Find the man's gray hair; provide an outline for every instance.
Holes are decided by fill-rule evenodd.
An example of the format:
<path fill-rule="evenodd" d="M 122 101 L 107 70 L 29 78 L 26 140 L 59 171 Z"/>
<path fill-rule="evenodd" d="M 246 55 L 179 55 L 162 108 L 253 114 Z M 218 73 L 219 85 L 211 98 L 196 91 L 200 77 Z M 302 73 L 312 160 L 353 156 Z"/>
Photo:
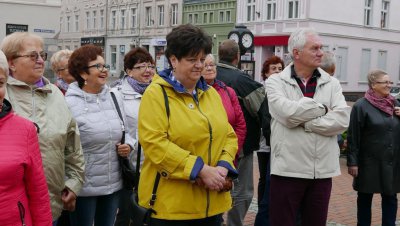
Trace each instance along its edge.
<path fill-rule="evenodd" d="M 308 34 L 309 35 L 318 35 L 314 28 L 302 28 L 295 30 L 290 36 L 288 42 L 288 50 L 291 57 L 293 57 L 293 49 L 302 50 L 305 44 L 306 44 Z"/>
<path fill-rule="evenodd" d="M 2 70 L 5 74 L 7 77 L 9 73 L 9 67 L 7 59 L 4 53 L 0 50 L 0 70 Z"/>
<path fill-rule="evenodd" d="M 326 71 L 330 68 L 336 65 L 336 61 L 335 54 L 333 52 L 329 51 L 324 51 L 324 54 L 321 60 L 321 68 Z"/>

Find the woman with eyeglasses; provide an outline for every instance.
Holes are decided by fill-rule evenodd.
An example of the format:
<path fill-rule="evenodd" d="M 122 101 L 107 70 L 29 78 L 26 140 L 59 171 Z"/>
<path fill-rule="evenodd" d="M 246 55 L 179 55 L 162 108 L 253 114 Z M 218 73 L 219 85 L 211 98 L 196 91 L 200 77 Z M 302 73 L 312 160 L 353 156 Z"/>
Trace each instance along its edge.
<path fill-rule="evenodd" d="M 207 85 L 201 75 L 204 68 L 204 62 L 207 54 L 211 52 L 212 40 L 202 29 L 189 24 L 175 27 L 167 36 L 167 47 L 165 53 L 171 68 L 160 72 L 160 76 L 155 76 L 152 82 L 145 92 L 140 103 L 139 116 L 139 139 L 144 151 L 145 158 L 141 172 L 139 186 L 139 205 L 148 208 L 152 193 L 157 183 L 155 178 L 160 177 L 156 193 L 157 198 L 153 207 L 156 214 L 151 214 L 150 225 L 155 226 L 194 226 L 199 225 L 220 226 L 222 213 L 231 208 L 232 200 L 229 191 L 233 182 L 228 179 L 237 177 L 237 172 L 233 163 L 238 147 L 238 142 L 234 131 L 228 120 L 224 107 L 216 90 Z"/>
<path fill-rule="evenodd" d="M 69 60 L 68 69 L 71 75 L 75 78 L 76 82 L 71 83 L 66 94 L 66 100 L 69 107 L 78 124 L 81 139 L 85 162 L 85 181 L 77 199 L 75 211 L 71 213 L 71 226 L 86 225 L 92 225 L 113 226 L 118 207 L 119 193 L 123 186 L 121 176 L 118 156 L 127 157 L 131 151 L 134 144 L 133 140 L 127 132 L 125 139 L 126 143 L 121 144 L 121 140 L 125 129 L 116 109 L 115 104 L 110 93 L 110 89 L 106 84 L 109 73 L 110 66 L 106 64 L 102 55 L 102 48 L 92 45 L 85 45 L 75 50 Z M 117 101 L 123 116 L 125 115 L 123 101 L 119 94 L 115 92 Z M 128 122 L 124 119 L 125 124 Z"/>
<path fill-rule="evenodd" d="M 11 226 L 15 225 L 52 226 L 52 220 L 48 190 L 42 164 L 42 159 L 40 154 L 38 138 L 35 127 L 32 122 L 21 117 L 15 114 L 9 101 L 5 100 L 6 86 L 9 72 L 8 63 L 6 57 L 2 51 L 0 51 L 0 195 L 0 221 L 2 226 Z"/>
<path fill-rule="evenodd" d="M 379 70 L 374 70 L 368 73 L 368 84 L 369 88 L 364 97 L 358 100 L 354 105 L 352 109 L 347 136 L 348 143 L 347 150 L 348 154 L 347 159 L 348 173 L 354 177 L 353 187 L 357 192 L 357 218 L 359 226 L 371 225 L 371 204 L 374 193 L 379 193 L 382 198 L 382 226 L 394 226 L 395 224 L 398 205 L 397 194 L 400 190 L 400 122 L 399 111 L 396 111 L 400 104 L 395 98 L 390 95 L 390 91 L 392 84 L 390 77 L 386 72 Z"/>
<path fill-rule="evenodd" d="M 138 116 L 139 108 L 142 96 L 147 88 L 150 84 L 155 73 L 155 63 L 149 52 L 143 48 L 139 47 L 131 50 L 124 56 L 124 67 L 125 75 L 117 86 L 112 89 L 112 91 L 120 93 L 123 98 L 125 114 L 126 114 L 126 128 L 132 138 L 135 138 L 135 143 L 137 143 L 137 134 Z M 115 226 L 129 226 L 131 216 L 131 211 L 129 203 L 130 197 L 132 193 L 132 188 L 128 189 L 125 188 L 121 191 L 119 208 L 115 224 Z M 137 150 L 133 150 L 130 154 L 132 169 L 136 169 Z M 144 158 L 143 152 L 142 152 L 141 162 Z"/>
<path fill-rule="evenodd" d="M 67 49 L 62 49 L 64 50 L 60 50 L 53 55 L 50 60 L 51 66 L 53 71 L 57 76 L 56 84 L 55 84 L 61 91 L 65 96 L 66 92 L 70 83 L 74 82 L 75 80 L 69 72 L 68 69 L 68 60 L 72 53 L 72 51 Z"/>
<path fill-rule="evenodd" d="M 56 86 L 50 83 L 48 79 L 43 76 L 44 70 L 44 64 L 48 54 L 43 50 L 44 44 L 43 39 L 37 35 L 25 32 L 17 32 L 5 37 L 1 43 L 1 47 L 7 58 L 10 70 L 10 76 L 7 81 L 7 94 L 6 98 L 10 101 L 16 113 L 21 116 L 31 121 L 36 125 L 42 158 L 50 196 L 53 221 L 55 225 L 61 213 L 62 209 L 73 210 L 75 207 L 75 199 L 83 183 L 84 163 L 79 134 L 76 123 L 71 114 L 64 99 L 64 96 Z"/>
<path fill-rule="evenodd" d="M 215 59 L 212 54 L 208 54 L 205 59 L 202 75 L 208 85 L 212 86 L 217 91 L 220 96 L 226 112 L 229 122 L 235 131 L 236 135 L 238 138 L 238 149 L 236 155 L 235 162 L 238 158 L 239 154 L 242 149 L 245 137 L 246 137 L 246 125 L 244 117 L 236 94 L 234 90 L 221 81 L 216 79 L 217 72 L 216 67 Z"/>

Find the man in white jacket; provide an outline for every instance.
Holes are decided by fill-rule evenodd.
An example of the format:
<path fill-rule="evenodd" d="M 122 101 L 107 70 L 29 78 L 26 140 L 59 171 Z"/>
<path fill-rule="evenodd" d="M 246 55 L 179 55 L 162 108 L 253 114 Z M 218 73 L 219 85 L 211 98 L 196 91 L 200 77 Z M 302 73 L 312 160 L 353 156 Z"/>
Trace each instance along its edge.
<path fill-rule="evenodd" d="M 350 110 L 345 101 L 339 81 L 319 68 L 323 54 L 321 39 L 314 29 L 304 28 L 291 33 L 288 46 L 293 60 L 278 76 L 271 76 L 266 83 L 266 89 L 268 97 L 269 109 L 272 117 L 271 128 L 271 183 L 270 198 L 272 207 L 270 211 L 270 222 L 272 226 L 294 226 L 297 213 L 301 209 L 302 225 L 313 226 L 325 226 L 332 184 L 332 177 L 340 174 L 339 156 L 340 152 L 336 139 L 336 135 L 343 132 L 348 127 Z"/>

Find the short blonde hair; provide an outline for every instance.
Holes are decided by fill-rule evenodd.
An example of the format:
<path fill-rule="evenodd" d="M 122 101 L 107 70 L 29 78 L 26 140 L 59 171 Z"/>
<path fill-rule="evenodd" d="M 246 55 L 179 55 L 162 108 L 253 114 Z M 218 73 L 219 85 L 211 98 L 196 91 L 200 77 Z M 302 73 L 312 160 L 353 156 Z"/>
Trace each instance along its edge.
<path fill-rule="evenodd" d="M 373 69 L 375 70 L 371 70 L 368 74 L 367 77 L 368 81 L 368 85 L 371 89 L 372 88 L 372 84 L 374 84 L 377 80 L 377 79 L 382 77 L 388 74 L 384 71 L 379 69 Z"/>
<path fill-rule="evenodd" d="M 23 44 L 24 43 L 26 39 L 31 39 L 36 41 L 40 44 L 42 48 L 44 47 L 44 43 L 43 38 L 35 34 L 26 32 L 15 32 L 5 37 L 2 42 L 0 46 L 0 48 L 4 53 L 7 59 L 7 60 L 11 60 L 15 58 L 18 55 L 22 48 Z"/>
<path fill-rule="evenodd" d="M 57 73 L 59 68 L 59 64 L 62 60 L 67 59 L 69 59 L 73 52 L 74 51 L 72 51 L 68 49 L 62 49 L 64 50 L 60 50 L 53 55 L 50 60 L 52 71 L 53 69 L 54 73 Z"/>
<path fill-rule="evenodd" d="M 9 73 L 9 67 L 7 59 L 4 53 L 0 50 L 0 70 L 4 72 L 6 76 L 7 77 Z"/>

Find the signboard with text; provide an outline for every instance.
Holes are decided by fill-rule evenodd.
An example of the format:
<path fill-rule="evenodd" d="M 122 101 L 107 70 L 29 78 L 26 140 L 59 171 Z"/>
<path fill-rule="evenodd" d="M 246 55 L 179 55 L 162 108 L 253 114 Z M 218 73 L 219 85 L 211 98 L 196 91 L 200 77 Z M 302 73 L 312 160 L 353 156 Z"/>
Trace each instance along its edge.
<path fill-rule="evenodd" d="M 16 24 L 6 24 L 6 35 L 13 34 L 11 33 L 18 32 L 28 32 L 28 25 Z"/>

